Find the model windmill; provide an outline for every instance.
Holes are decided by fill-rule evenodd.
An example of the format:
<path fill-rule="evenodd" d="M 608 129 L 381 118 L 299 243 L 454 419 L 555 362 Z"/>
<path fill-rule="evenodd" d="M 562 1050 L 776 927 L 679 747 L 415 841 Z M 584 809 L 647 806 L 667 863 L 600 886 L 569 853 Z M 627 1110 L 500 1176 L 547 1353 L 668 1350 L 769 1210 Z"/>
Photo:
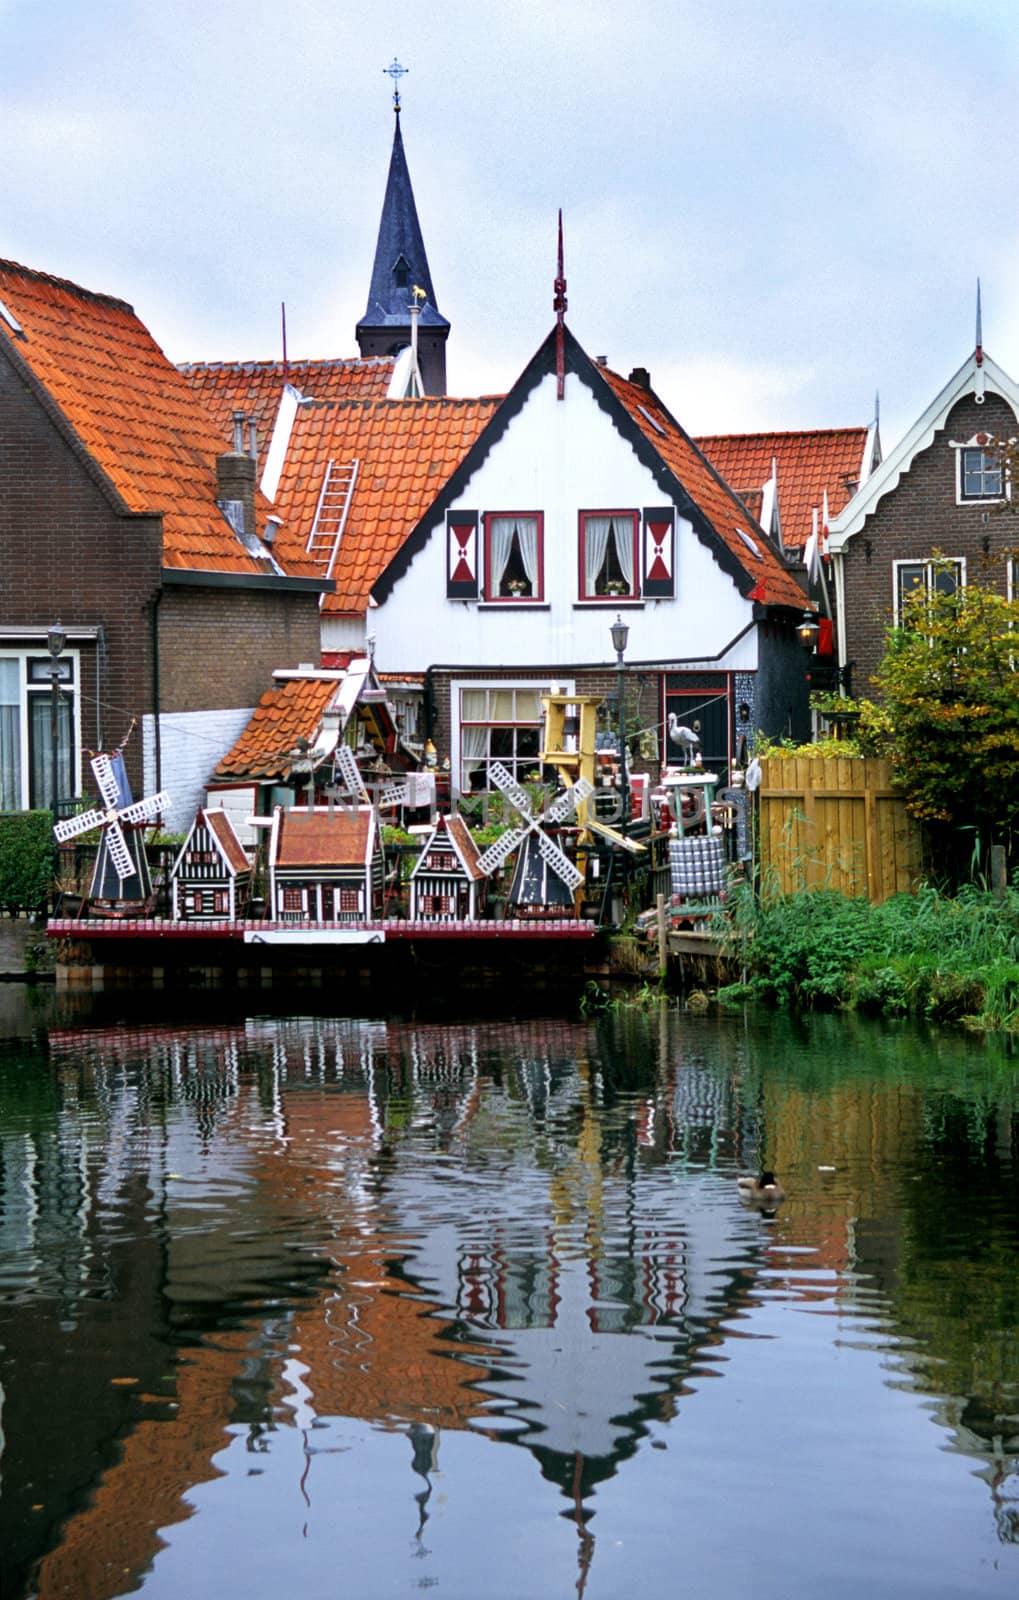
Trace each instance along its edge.
<path fill-rule="evenodd" d="M 519 853 L 508 903 L 511 910 L 573 909 L 573 896 L 584 880 L 583 875 L 548 834 L 543 829 L 542 824 L 561 822 L 593 793 L 593 785 L 583 777 L 539 814 L 533 812 L 529 796 L 500 762 L 494 762 L 490 769 L 491 780 L 519 813 L 520 821 L 484 851 L 478 860 L 478 866 L 486 875 L 502 864 L 515 849 Z"/>
<path fill-rule="evenodd" d="M 89 893 L 89 900 L 147 902 L 152 893 L 143 837 L 143 827 L 154 820 L 170 804 L 170 795 L 164 791 L 133 803 L 123 758 L 119 750 L 109 754 L 99 754 L 92 759 L 91 766 L 105 810 L 93 809 L 55 824 L 53 833 L 60 844 L 100 827 L 102 831 Z"/>

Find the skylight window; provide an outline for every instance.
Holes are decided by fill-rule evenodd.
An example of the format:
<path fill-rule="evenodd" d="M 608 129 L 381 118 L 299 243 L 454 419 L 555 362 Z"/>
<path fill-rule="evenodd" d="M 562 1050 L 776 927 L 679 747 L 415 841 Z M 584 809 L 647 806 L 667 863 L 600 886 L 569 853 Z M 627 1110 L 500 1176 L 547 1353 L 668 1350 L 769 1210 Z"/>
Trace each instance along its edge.
<path fill-rule="evenodd" d="M 655 418 L 648 412 L 644 406 L 638 405 L 638 409 L 647 422 L 662 436 L 665 437 L 665 430 Z"/>
<path fill-rule="evenodd" d="M 24 336 L 24 331 L 14 315 L 1 298 L 0 301 L 0 316 L 16 334 Z"/>
<path fill-rule="evenodd" d="M 734 529 L 748 550 L 756 560 L 763 561 L 763 555 L 760 549 L 754 540 L 741 528 Z"/>

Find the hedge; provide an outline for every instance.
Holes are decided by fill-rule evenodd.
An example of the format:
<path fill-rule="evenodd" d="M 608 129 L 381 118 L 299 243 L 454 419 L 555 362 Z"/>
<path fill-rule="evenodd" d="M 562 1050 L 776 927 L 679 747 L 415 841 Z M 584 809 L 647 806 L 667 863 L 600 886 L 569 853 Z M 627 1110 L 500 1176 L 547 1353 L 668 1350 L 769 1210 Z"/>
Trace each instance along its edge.
<path fill-rule="evenodd" d="M 7 912 L 34 911 L 45 906 L 53 880 L 54 863 L 53 818 L 47 810 L 0 814 L 0 906 Z"/>

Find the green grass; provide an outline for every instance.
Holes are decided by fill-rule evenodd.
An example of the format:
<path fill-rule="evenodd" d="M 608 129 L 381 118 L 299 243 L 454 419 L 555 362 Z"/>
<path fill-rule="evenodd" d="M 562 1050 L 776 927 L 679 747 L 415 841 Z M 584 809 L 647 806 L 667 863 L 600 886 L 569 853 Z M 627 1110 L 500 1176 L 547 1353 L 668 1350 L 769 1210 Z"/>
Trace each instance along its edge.
<path fill-rule="evenodd" d="M 722 991 L 722 998 L 754 998 L 794 1009 L 832 1009 L 843 1007 L 891 1015 L 914 1015 L 942 1021 L 971 1019 L 990 1029 L 1019 1029 L 1019 892 L 1009 888 L 1002 899 L 970 886 L 951 897 L 927 886 L 914 895 L 898 895 L 878 906 L 828 890 L 781 895 L 754 901 L 747 890 L 737 895 L 724 931 L 730 958 L 741 962 L 745 981 Z"/>

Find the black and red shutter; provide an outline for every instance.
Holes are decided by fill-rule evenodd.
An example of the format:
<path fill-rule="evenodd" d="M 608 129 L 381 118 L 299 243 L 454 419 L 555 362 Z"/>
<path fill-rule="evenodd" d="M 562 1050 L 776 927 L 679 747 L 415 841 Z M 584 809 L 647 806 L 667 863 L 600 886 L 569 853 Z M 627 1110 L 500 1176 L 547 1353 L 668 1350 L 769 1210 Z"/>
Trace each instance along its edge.
<path fill-rule="evenodd" d="M 478 513 L 474 511 L 449 511 L 447 517 L 447 597 L 453 599 L 476 599 L 479 593 L 478 578 Z"/>
<path fill-rule="evenodd" d="M 643 574 L 642 591 L 646 598 L 673 598 L 675 594 L 675 508 L 670 507 L 645 509 L 643 513 Z"/>

